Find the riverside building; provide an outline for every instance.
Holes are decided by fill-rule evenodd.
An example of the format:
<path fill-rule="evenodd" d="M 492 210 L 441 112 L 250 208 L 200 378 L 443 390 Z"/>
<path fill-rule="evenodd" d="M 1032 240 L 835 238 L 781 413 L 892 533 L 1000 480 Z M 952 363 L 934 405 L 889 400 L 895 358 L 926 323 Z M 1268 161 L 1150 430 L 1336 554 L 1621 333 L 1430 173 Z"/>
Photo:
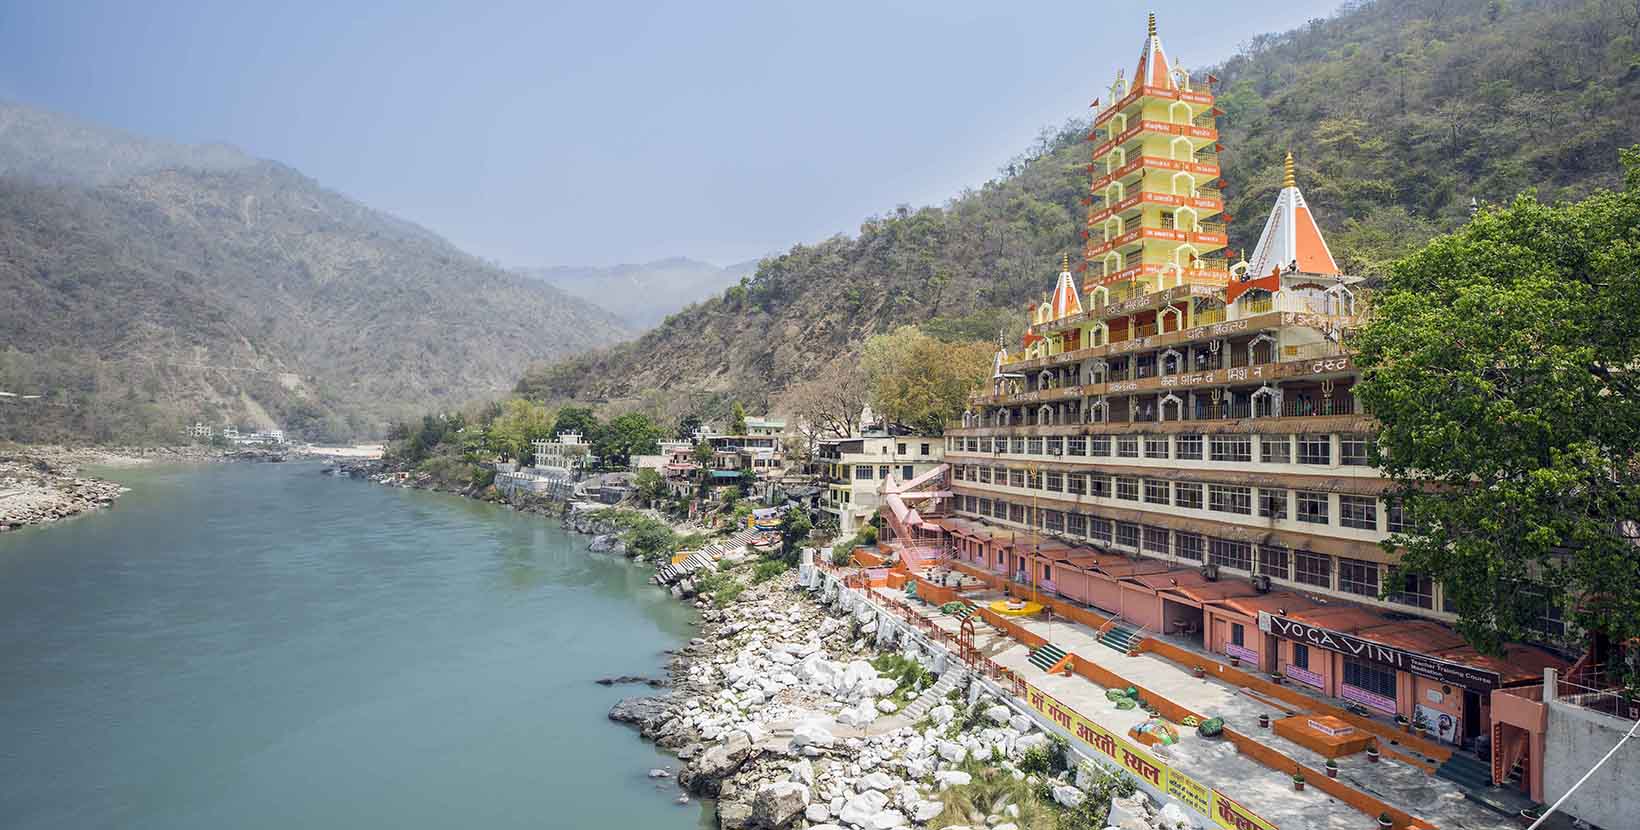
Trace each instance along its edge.
<path fill-rule="evenodd" d="M 1403 515 L 1368 455 L 1376 426 L 1358 407 L 1352 390 L 1360 375 L 1343 335 L 1364 319 L 1360 279 L 1342 274 L 1299 188 L 1292 154 L 1251 258 L 1227 262 L 1213 93 L 1167 62 L 1153 18 L 1131 85 L 1119 75 L 1095 120 L 1085 262 L 1063 262 L 1052 292 L 1032 307 L 1020 352 L 999 351 L 994 376 L 944 438 L 951 500 L 943 527 L 952 556 L 1037 590 L 1100 609 L 1140 632 L 1165 636 L 1380 715 L 1431 724 L 1434 738 L 1488 754 L 1494 778 L 1542 795 L 1544 725 L 1498 694 L 1543 700 L 1544 668 L 1565 669 L 1568 661 L 1535 646 L 1512 644 L 1502 659 L 1480 655 L 1452 631 L 1441 585 L 1421 577 L 1386 595 L 1394 559 L 1379 543 L 1402 528 Z M 1564 636 L 1557 611 L 1547 608 L 1541 622 L 1546 642 Z"/>

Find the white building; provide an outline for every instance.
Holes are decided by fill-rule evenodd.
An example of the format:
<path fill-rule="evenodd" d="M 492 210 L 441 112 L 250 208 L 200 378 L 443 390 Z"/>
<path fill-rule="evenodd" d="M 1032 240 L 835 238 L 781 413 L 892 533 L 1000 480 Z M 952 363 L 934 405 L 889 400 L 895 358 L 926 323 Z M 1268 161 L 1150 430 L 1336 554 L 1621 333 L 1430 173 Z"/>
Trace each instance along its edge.
<path fill-rule="evenodd" d="M 905 481 L 929 471 L 943 462 L 944 440 L 937 437 L 873 434 L 842 439 L 827 439 L 819 442 L 815 457 L 825 489 L 818 505 L 835 519 L 840 534 L 845 537 L 854 535 L 882 505 L 880 490 L 883 481 L 892 476 Z"/>

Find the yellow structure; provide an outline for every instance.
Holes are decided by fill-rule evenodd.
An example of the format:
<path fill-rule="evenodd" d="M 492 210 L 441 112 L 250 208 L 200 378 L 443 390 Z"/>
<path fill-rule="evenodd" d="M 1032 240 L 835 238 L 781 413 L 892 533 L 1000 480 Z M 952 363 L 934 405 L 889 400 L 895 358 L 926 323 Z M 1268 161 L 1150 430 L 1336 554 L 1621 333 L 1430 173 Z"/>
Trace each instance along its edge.
<path fill-rule="evenodd" d="M 1032 601 L 1013 599 L 992 601 L 989 605 L 990 610 L 1005 616 L 1016 617 L 1032 616 L 1041 612 L 1044 607 L 1041 603 Z"/>

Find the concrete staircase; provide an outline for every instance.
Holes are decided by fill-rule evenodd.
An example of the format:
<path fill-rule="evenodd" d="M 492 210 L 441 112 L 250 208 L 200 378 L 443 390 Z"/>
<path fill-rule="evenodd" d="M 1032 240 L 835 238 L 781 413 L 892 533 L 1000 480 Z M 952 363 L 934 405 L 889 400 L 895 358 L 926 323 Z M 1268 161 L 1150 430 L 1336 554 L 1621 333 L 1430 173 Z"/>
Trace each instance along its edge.
<path fill-rule="evenodd" d="M 1115 622 L 1099 636 L 1099 642 L 1124 654 L 1137 647 L 1142 639 L 1139 629 L 1120 622 Z"/>
<path fill-rule="evenodd" d="M 1463 791 L 1465 798 L 1493 809 L 1507 816 L 1518 816 L 1519 810 L 1532 804 L 1531 800 L 1513 786 L 1493 786 L 1491 779 L 1491 768 L 1489 764 L 1464 754 L 1455 753 L 1435 770 L 1436 776 L 1452 782 Z M 1510 772 L 1511 783 L 1519 778 L 1519 766 Z"/>
<path fill-rule="evenodd" d="M 922 692 L 902 711 L 908 721 L 914 723 L 926 716 L 928 711 L 946 701 L 949 692 L 959 687 L 967 678 L 968 672 L 963 669 L 954 667 L 947 670 L 933 686 Z"/>
<path fill-rule="evenodd" d="M 1047 643 L 1031 652 L 1028 657 L 1028 662 L 1045 672 L 1049 670 L 1067 656 L 1067 652 L 1052 643 Z"/>

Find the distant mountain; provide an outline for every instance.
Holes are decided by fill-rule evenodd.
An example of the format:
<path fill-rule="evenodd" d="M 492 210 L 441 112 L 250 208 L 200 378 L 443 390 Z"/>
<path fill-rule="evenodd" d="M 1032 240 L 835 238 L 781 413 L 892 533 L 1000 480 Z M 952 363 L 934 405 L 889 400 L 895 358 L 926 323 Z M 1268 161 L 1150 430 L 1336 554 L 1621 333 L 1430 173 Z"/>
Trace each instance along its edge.
<path fill-rule="evenodd" d="M 1337 15 L 1251 39 L 1238 55 L 1197 75 L 1216 74 L 1223 170 L 1232 250 L 1253 248 L 1281 181 L 1282 157 L 1290 149 L 1297 155 L 1299 180 L 1340 264 L 1352 273 L 1369 276 L 1468 218 L 1471 199 L 1498 202 L 1533 187 L 1542 199 L 1579 198 L 1594 188 L 1621 185 L 1618 149 L 1640 142 L 1640 18 L 1630 5 L 1570 0 L 1351 0 Z M 863 220 L 858 234 L 801 245 L 762 261 L 751 280 L 672 318 L 637 340 L 554 365 L 534 366 L 519 383 L 519 392 L 549 400 L 662 401 L 679 408 L 777 405 L 781 391 L 874 334 L 915 322 L 942 336 L 993 338 L 1000 327 L 1022 325 L 1021 306 L 1051 290 L 1061 255 L 1083 251 L 1089 181 L 1088 122 L 1075 120 L 1044 134 L 998 177 L 937 207 L 902 208 Z M 1090 97 L 1119 69 L 1133 73 L 1133 53 L 1118 49 L 1101 60 L 1109 74 L 1089 81 Z M 1162 18 L 1161 39 L 1189 20 Z M 1140 14 L 1131 33 L 1136 48 L 1145 34 Z"/>
<path fill-rule="evenodd" d="M 281 425 L 298 434 L 327 441 L 381 434 L 388 420 L 497 394 L 532 360 L 549 360 L 628 337 L 630 330 L 612 315 L 542 282 L 507 272 L 467 254 L 423 228 L 355 202 L 276 162 L 255 160 L 229 147 L 186 147 L 149 140 L 21 106 L 0 103 L 0 390 L 44 395 L 32 402 L 0 398 L 0 440 L 163 440 L 184 423 Z"/>
<path fill-rule="evenodd" d="M 754 260 L 723 267 L 683 257 L 674 257 L 646 263 L 609 266 L 562 266 L 518 268 L 519 273 L 547 282 L 570 294 L 609 310 L 635 329 L 646 329 L 658 324 L 668 315 L 718 294 L 726 288 L 755 273 L 759 261 Z"/>

